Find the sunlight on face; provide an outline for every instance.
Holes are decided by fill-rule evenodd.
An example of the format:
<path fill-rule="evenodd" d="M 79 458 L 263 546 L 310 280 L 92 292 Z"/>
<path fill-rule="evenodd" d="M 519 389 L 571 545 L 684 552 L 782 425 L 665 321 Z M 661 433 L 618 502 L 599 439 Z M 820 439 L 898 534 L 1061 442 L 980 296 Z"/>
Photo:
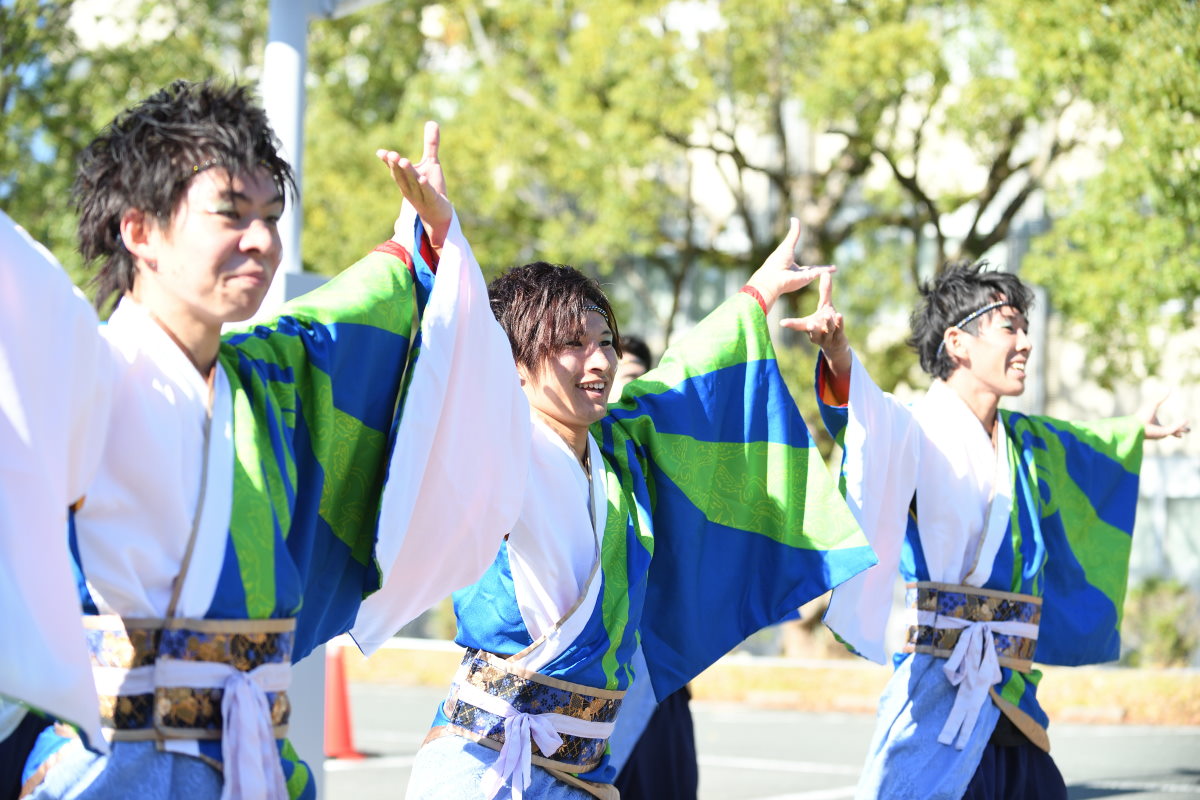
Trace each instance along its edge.
<path fill-rule="evenodd" d="M 595 312 L 587 312 L 583 328 L 576 337 L 565 342 L 559 351 L 542 362 L 535 374 L 519 368 L 523 387 L 532 407 L 553 428 L 563 433 L 580 434 L 605 415 L 617 362 L 612 333 L 605 317 Z"/>

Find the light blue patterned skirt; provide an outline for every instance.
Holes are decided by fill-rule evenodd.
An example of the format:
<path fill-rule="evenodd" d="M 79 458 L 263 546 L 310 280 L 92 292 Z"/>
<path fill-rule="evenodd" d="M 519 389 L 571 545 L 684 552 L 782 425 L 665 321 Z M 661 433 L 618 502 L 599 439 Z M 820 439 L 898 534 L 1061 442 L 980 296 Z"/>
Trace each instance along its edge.
<path fill-rule="evenodd" d="M 484 774 L 498 756 L 498 752 L 459 736 L 442 736 L 423 745 L 416 756 L 409 781 L 406 800 L 483 800 L 482 781 Z M 567 785 L 556 779 L 549 771 L 534 765 L 531 774 L 531 783 L 524 792 L 525 800 L 596 800 L 582 789 Z M 512 800 L 510 786 L 504 786 L 494 800 Z"/>
<path fill-rule="evenodd" d="M 219 800 L 223 785 L 222 776 L 217 770 L 197 758 L 157 750 L 154 742 L 116 742 L 106 757 L 87 750 L 77 738 L 61 749 L 61 759 L 51 767 L 42 783 L 32 794 L 33 800 L 120 800 L 133 797 L 156 798 L 185 798 L 189 800 Z"/>
<path fill-rule="evenodd" d="M 925 800 L 960 800 L 978 767 L 1000 715 L 999 709 L 990 701 L 986 701 L 964 750 L 940 743 L 937 739 L 950 713 L 958 688 L 950 684 L 943 671 L 945 659 L 918 653 L 907 658 L 893 674 L 881 698 L 875 730 L 856 794 L 856 800 L 874 800 L 878 798 L 921 798 Z"/>

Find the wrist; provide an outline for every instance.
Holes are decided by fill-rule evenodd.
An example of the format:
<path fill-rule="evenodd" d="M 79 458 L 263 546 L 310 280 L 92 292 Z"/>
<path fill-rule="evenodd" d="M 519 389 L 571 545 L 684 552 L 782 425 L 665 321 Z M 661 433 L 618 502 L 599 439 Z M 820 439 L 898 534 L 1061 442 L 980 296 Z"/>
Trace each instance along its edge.
<path fill-rule="evenodd" d="M 845 345 L 838 347 L 822 348 L 821 352 L 828 367 L 832 375 L 840 377 L 850 372 L 852 365 L 852 359 L 849 346 Z"/>
<path fill-rule="evenodd" d="M 765 315 L 769 313 L 769 306 L 766 300 L 760 291 L 749 282 L 740 288 L 738 292 L 747 294 L 756 300 Z"/>

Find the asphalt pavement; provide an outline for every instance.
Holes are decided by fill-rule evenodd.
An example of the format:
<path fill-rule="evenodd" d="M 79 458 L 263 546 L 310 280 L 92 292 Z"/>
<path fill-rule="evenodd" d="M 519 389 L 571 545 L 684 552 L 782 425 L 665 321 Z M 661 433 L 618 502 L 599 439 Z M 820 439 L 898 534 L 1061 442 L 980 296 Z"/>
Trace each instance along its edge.
<path fill-rule="evenodd" d="M 874 719 L 868 714 L 816 713 L 764 709 L 730 704 L 693 702 L 700 770 L 700 800 L 838 800 L 851 797 L 871 732 Z M 1054 757 L 1067 782 L 1070 800 L 1179 800 L 1200 797 L 1200 727 L 1052 724 L 1051 737 Z M 350 684 L 354 745 L 368 756 L 360 760 L 327 760 L 323 797 L 335 800 L 403 797 L 412 760 L 443 694 L 443 690 L 372 684 Z"/>

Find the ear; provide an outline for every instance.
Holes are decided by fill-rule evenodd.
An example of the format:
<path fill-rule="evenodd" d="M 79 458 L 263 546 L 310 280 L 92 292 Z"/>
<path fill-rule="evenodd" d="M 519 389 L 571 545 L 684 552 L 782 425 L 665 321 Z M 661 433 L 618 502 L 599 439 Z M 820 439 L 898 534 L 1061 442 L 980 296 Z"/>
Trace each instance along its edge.
<path fill-rule="evenodd" d="M 122 241 L 125 247 L 134 258 L 135 265 L 139 270 L 144 265 L 153 270 L 157 268 L 157 243 L 161 235 L 156 220 L 140 209 L 130 208 L 122 215 L 119 227 Z"/>
<path fill-rule="evenodd" d="M 520 384 L 523 388 L 526 384 L 528 379 L 528 374 L 526 369 L 522 364 L 517 364 L 516 366 Z"/>
<path fill-rule="evenodd" d="M 969 361 L 969 356 L 966 339 L 971 337 L 967 333 L 959 328 L 949 328 L 944 335 L 945 350 L 957 367 Z"/>

